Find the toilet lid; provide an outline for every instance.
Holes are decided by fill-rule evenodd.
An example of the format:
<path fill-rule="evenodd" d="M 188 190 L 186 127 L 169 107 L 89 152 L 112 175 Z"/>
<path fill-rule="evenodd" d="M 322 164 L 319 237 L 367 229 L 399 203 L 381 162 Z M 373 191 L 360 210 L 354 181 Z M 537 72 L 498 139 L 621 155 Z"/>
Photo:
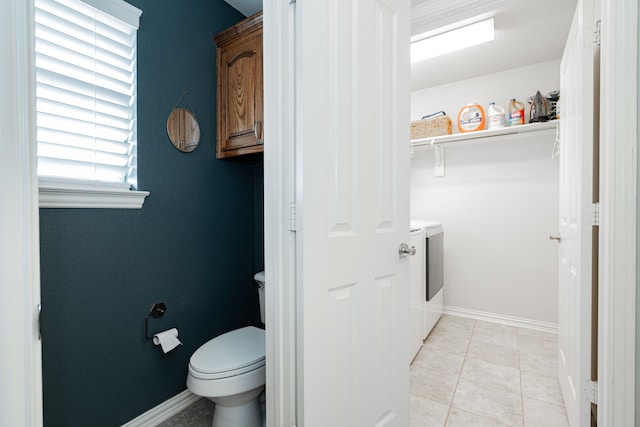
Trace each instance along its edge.
<path fill-rule="evenodd" d="M 192 356 L 190 360 L 191 368 L 197 372 L 209 374 L 233 371 L 264 362 L 265 356 L 265 335 L 264 330 L 250 326 L 228 332 L 209 341 L 199 348 Z"/>

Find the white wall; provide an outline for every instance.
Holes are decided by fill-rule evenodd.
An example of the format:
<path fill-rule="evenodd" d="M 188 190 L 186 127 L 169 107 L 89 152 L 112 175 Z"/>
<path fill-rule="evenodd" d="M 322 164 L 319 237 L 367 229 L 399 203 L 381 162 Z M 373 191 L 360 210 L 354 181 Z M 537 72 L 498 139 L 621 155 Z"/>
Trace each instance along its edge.
<path fill-rule="evenodd" d="M 411 92 L 411 120 L 417 120 L 426 115 L 443 109 L 451 119 L 453 133 L 458 133 L 456 122 L 459 110 L 466 104 L 472 102 L 481 104 L 485 111 L 491 101 L 507 110 L 511 98 L 515 98 L 525 104 L 527 119 L 529 114 L 529 107 L 525 99 L 534 95 L 538 89 L 544 96 L 550 91 L 559 89 L 559 69 L 560 59 L 541 63 L 444 85 Z"/>
<path fill-rule="evenodd" d="M 557 323 L 557 244 L 547 238 L 558 230 L 558 162 L 550 157 L 555 135 L 542 135 L 513 137 L 507 136 L 483 142 L 445 148 L 446 177 L 434 177 L 434 153 L 431 149 L 414 152 L 411 162 L 411 218 L 441 221 L 445 230 L 445 306 L 553 323 Z M 544 94 L 559 87 L 559 60 L 542 63 L 412 93 L 412 117 L 416 118 L 433 111 L 443 109 L 450 114 L 468 102 L 478 102 L 484 105 L 493 100 L 506 106 L 511 96 L 523 100 L 539 89 Z"/>

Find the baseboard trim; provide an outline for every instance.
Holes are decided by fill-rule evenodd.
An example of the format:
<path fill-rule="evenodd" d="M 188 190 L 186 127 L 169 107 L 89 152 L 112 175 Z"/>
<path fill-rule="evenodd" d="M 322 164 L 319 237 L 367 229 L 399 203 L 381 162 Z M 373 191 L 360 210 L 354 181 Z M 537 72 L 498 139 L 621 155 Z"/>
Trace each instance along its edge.
<path fill-rule="evenodd" d="M 187 389 L 157 406 L 151 409 L 123 425 L 120 427 L 154 427 L 170 418 L 188 407 L 200 399 L 202 397 L 192 393 Z"/>
<path fill-rule="evenodd" d="M 545 322 L 529 319 L 491 313 L 444 305 L 443 310 L 443 314 L 447 314 L 452 315 L 501 324 L 545 332 L 554 334 L 558 334 L 558 325 L 554 323 Z"/>

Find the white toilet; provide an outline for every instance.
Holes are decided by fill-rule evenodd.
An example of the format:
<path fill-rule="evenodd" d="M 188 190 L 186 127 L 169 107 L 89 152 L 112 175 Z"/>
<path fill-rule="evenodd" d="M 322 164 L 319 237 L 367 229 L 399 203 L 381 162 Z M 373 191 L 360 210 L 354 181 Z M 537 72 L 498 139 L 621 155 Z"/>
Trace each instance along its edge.
<path fill-rule="evenodd" d="M 265 334 L 263 329 L 247 326 L 221 335 L 202 345 L 191 357 L 188 370 L 187 387 L 194 394 L 205 397 L 213 401 L 215 405 L 212 427 L 228 427 L 232 426 L 253 427 L 263 427 L 260 396 L 265 387 Z M 261 318 L 264 324 L 264 272 L 258 272 L 253 279 L 258 283 Z"/>

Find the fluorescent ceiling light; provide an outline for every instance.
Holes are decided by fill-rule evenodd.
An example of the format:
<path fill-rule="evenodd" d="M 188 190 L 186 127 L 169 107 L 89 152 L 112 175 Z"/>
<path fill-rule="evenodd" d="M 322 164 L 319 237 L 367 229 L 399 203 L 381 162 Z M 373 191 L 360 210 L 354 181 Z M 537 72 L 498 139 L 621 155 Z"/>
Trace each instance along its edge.
<path fill-rule="evenodd" d="M 449 31 L 443 32 L 429 37 L 423 38 L 426 34 L 420 35 L 413 38 L 418 40 L 412 42 L 411 47 L 411 63 L 413 63 L 444 54 L 494 40 L 494 17 L 468 25 Z"/>

